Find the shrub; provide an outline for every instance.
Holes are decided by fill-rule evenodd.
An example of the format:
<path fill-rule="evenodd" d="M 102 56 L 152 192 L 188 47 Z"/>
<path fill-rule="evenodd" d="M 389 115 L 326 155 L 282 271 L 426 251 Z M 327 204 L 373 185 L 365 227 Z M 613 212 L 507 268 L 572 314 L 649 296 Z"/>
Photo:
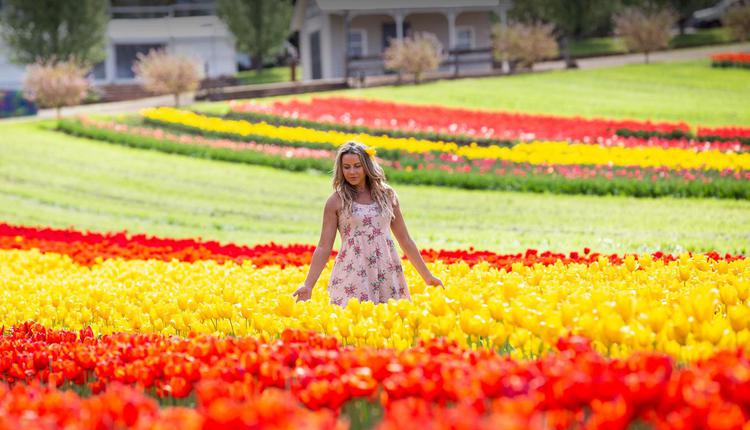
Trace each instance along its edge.
<path fill-rule="evenodd" d="M 645 62 L 649 63 L 649 53 L 661 49 L 667 48 L 671 37 L 671 29 L 677 20 L 677 15 L 669 9 L 662 9 L 658 10 L 633 7 L 624 10 L 614 17 L 615 33 L 622 38 L 628 50 L 632 52 L 644 52 Z"/>
<path fill-rule="evenodd" d="M 196 90 L 200 82 L 201 76 L 200 69 L 195 61 L 187 57 L 168 53 L 163 50 L 151 50 L 147 55 L 138 54 L 133 70 L 142 83 L 143 87 L 156 94 L 172 94 L 175 99 L 175 106 L 179 107 L 179 98 L 181 93 Z"/>
<path fill-rule="evenodd" d="M 729 28 L 729 30 L 732 36 L 740 41 L 745 41 L 750 39 L 750 3 L 747 6 L 735 7 L 729 10 L 722 19 L 724 25 Z"/>
<path fill-rule="evenodd" d="M 64 106 L 78 105 L 86 97 L 89 87 L 89 82 L 86 77 L 89 70 L 73 60 L 65 61 L 51 61 L 39 61 L 27 67 L 27 71 L 24 81 L 24 95 L 27 99 L 36 103 L 41 108 L 55 108 L 58 120 L 60 119 L 60 109 Z"/>
<path fill-rule="evenodd" d="M 532 69 L 534 63 L 544 59 L 554 58 L 559 55 L 559 47 L 553 35 L 554 25 L 538 23 L 527 24 L 515 22 L 504 26 L 498 24 L 493 29 L 493 50 L 496 58 L 507 60 L 524 68 Z"/>
<path fill-rule="evenodd" d="M 403 40 L 393 39 L 389 47 L 385 50 L 384 55 L 385 66 L 389 69 L 395 70 L 406 73 L 413 74 L 415 83 L 420 82 L 422 75 L 426 72 L 436 70 L 440 64 L 442 56 L 442 46 L 433 33 L 416 33 L 412 36 L 404 38 Z"/>

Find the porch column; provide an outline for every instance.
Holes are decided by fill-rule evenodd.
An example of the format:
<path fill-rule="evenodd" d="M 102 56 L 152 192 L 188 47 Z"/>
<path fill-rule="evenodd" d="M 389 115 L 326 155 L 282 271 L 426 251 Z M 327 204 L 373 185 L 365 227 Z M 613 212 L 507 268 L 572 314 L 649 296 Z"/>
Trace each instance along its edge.
<path fill-rule="evenodd" d="M 350 13 L 348 10 L 344 12 L 344 45 L 343 49 L 344 61 L 344 78 L 347 83 L 350 75 L 349 64 L 349 55 L 348 53 L 349 39 L 350 24 L 351 20 Z"/>
<path fill-rule="evenodd" d="M 396 35 L 398 40 L 401 41 L 403 40 L 404 36 L 403 32 L 404 16 L 403 12 L 399 11 L 394 15 L 394 18 L 396 26 Z"/>
<path fill-rule="evenodd" d="M 514 7 L 512 1 L 508 0 L 501 0 L 499 7 L 495 8 L 495 12 L 499 18 L 501 27 L 505 28 L 508 24 L 507 14 L 508 10 Z M 501 71 L 503 72 L 510 71 L 510 66 L 507 60 L 503 60 L 501 66 Z"/>
<path fill-rule="evenodd" d="M 448 21 L 448 39 L 449 43 L 448 50 L 453 50 L 456 46 L 456 30 L 455 26 L 457 14 L 456 10 L 450 10 L 444 14 Z"/>

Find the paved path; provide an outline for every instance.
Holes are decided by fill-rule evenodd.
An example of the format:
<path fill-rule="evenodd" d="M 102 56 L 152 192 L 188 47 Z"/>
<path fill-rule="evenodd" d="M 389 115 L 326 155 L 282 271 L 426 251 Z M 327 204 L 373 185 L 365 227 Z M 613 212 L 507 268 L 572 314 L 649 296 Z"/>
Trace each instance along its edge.
<path fill-rule="evenodd" d="M 173 102 L 173 96 L 159 96 L 128 101 L 84 105 L 62 109 L 62 116 L 71 116 L 80 114 L 117 113 L 134 112 L 147 107 L 160 106 L 171 106 Z M 654 53 L 650 55 L 650 63 L 686 61 L 704 59 L 715 53 L 728 52 L 750 51 L 750 43 L 735 44 L 673 50 Z M 620 66 L 630 64 L 640 64 L 644 62 L 643 54 L 628 54 L 599 57 L 595 57 L 577 60 L 580 69 L 591 69 Z M 534 66 L 534 71 L 555 70 L 565 69 L 565 65 L 563 61 L 542 62 Z M 56 114 L 55 109 L 43 109 L 37 114 L 37 118 L 54 118 Z M 187 105 L 193 101 L 193 96 L 185 94 L 181 98 L 182 103 Z M 13 118 L 9 118 L 1 121 L 13 121 Z"/>
<path fill-rule="evenodd" d="M 739 44 L 717 45 L 704 47 L 680 49 L 651 53 L 648 60 L 652 63 L 674 62 L 707 59 L 710 55 L 723 52 L 736 52 L 745 51 L 750 52 L 750 43 L 737 43 Z M 630 64 L 640 64 L 644 63 L 644 54 L 626 54 L 624 55 L 618 55 L 588 58 L 576 60 L 580 69 L 593 69 L 620 66 Z M 552 61 L 538 64 L 534 66 L 534 70 L 549 70 L 564 69 L 565 65 L 563 61 Z"/>

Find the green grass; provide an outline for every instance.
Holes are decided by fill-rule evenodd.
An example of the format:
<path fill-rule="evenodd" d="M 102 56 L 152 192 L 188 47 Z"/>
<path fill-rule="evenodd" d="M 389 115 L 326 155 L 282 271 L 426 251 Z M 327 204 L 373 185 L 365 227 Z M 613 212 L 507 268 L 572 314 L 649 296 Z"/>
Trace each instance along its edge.
<path fill-rule="evenodd" d="M 608 55 L 623 54 L 628 52 L 621 38 L 617 37 L 595 37 L 572 42 L 570 48 L 572 56 L 577 58 Z M 683 48 L 714 45 L 731 43 L 735 42 L 726 28 L 713 28 L 711 29 L 700 29 L 693 33 L 681 35 L 676 35 L 670 42 L 670 48 Z"/>
<path fill-rule="evenodd" d="M 65 226 L 101 231 L 121 229 L 171 237 L 201 237 L 240 243 L 277 242 L 317 243 L 324 201 L 330 191 L 330 179 L 323 174 L 289 172 L 131 149 L 73 137 L 46 130 L 31 122 L 4 123 L 0 151 L 0 219 L 15 224 Z M 722 252 L 745 253 L 750 242 L 750 202 L 688 199 L 646 199 L 468 191 L 429 187 L 397 186 L 409 230 L 419 247 L 491 249 L 500 252 L 516 252 L 528 248 L 562 251 L 580 250 L 586 246 L 601 252 L 636 252 L 660 249 L 668 252 L 715 249 Z"/>
<path fill-rule="evenodd" d="M 641 64 L 593 70 L 563 70 L 513 76 L 438 81 L 419 85 L 392 86 L 355 89 L 287 97 L 308 98 L 314 96 L 335 95 L 381 99 L 421 104 L 434 104 L 481 109 L 553 114 L 568 116 L 624 118 L 669 121 L 681 121 L 697 125 L 729 125 L 750 126 L 750 71 L 742 69 L 723 69 L 710 67 L 709 60 L 704 61 L 658 64 Z M 227 111 L 227 103 L 201 104 L 196 108 L 219 112 Z"/>
<path fill-rule="evenodd" d="M 670 42 L 670 48 L 682 48 L 713 45 L 732 43 L 736 41 L 731 35 L 728 29 L 723 27 L 707 29 L 701 29 L 693 33 L 675 36 Z"/>
<path fill-rule="evenodd" d="M 571 42 L 570 49 L 571 56 L 580 58 L 585 57 L 620 54 L 627 53 L 627 50 L 624 44 L 620 38 L 612 37 L 594 37 Z"/>
<path fill-rule="evenodd" d="M 242 85 L 260 84 L 291 81 L 291 71 L 289 66 L 281 66 L 279 67 L 265 68 L 258 72 L 254 70 L 243 71 L 236 74 L 236 76 Z M 297 67 L 296 74 L 299 81 L 302 72 L 300 67 Z"/>

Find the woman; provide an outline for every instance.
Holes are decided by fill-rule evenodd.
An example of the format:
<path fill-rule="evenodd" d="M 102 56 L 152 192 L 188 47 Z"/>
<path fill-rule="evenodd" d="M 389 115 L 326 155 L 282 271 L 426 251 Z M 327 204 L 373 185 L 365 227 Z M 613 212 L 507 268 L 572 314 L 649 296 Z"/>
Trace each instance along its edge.
<path fill-rule="evenodd" d="M 408 258 L 428 286 L 443 286 L 442 281 L 431 274 L 409 234 L 400 210 L 400 205 L 395 192 L 387 183 L 383 170 L 374 158 L 375 151 L 357 142 L 348 142 L 339 148 L 336 157 L 333 175 L 333 192 L 326 202 L 320 239 L 313 256 L 306 280 L 294 293 L 298 301 L 309 300 L 314 286 L 327 262 L 331 253 L 337 228 L 342 238 L 342 247 L 335 260 L 328 287 L 331 303 L 344 307 L 350 298 L 384 303 L 391 299 L 410 299 L 409 293 L 399 255 L 390 234 L 391 230 Z"/>

